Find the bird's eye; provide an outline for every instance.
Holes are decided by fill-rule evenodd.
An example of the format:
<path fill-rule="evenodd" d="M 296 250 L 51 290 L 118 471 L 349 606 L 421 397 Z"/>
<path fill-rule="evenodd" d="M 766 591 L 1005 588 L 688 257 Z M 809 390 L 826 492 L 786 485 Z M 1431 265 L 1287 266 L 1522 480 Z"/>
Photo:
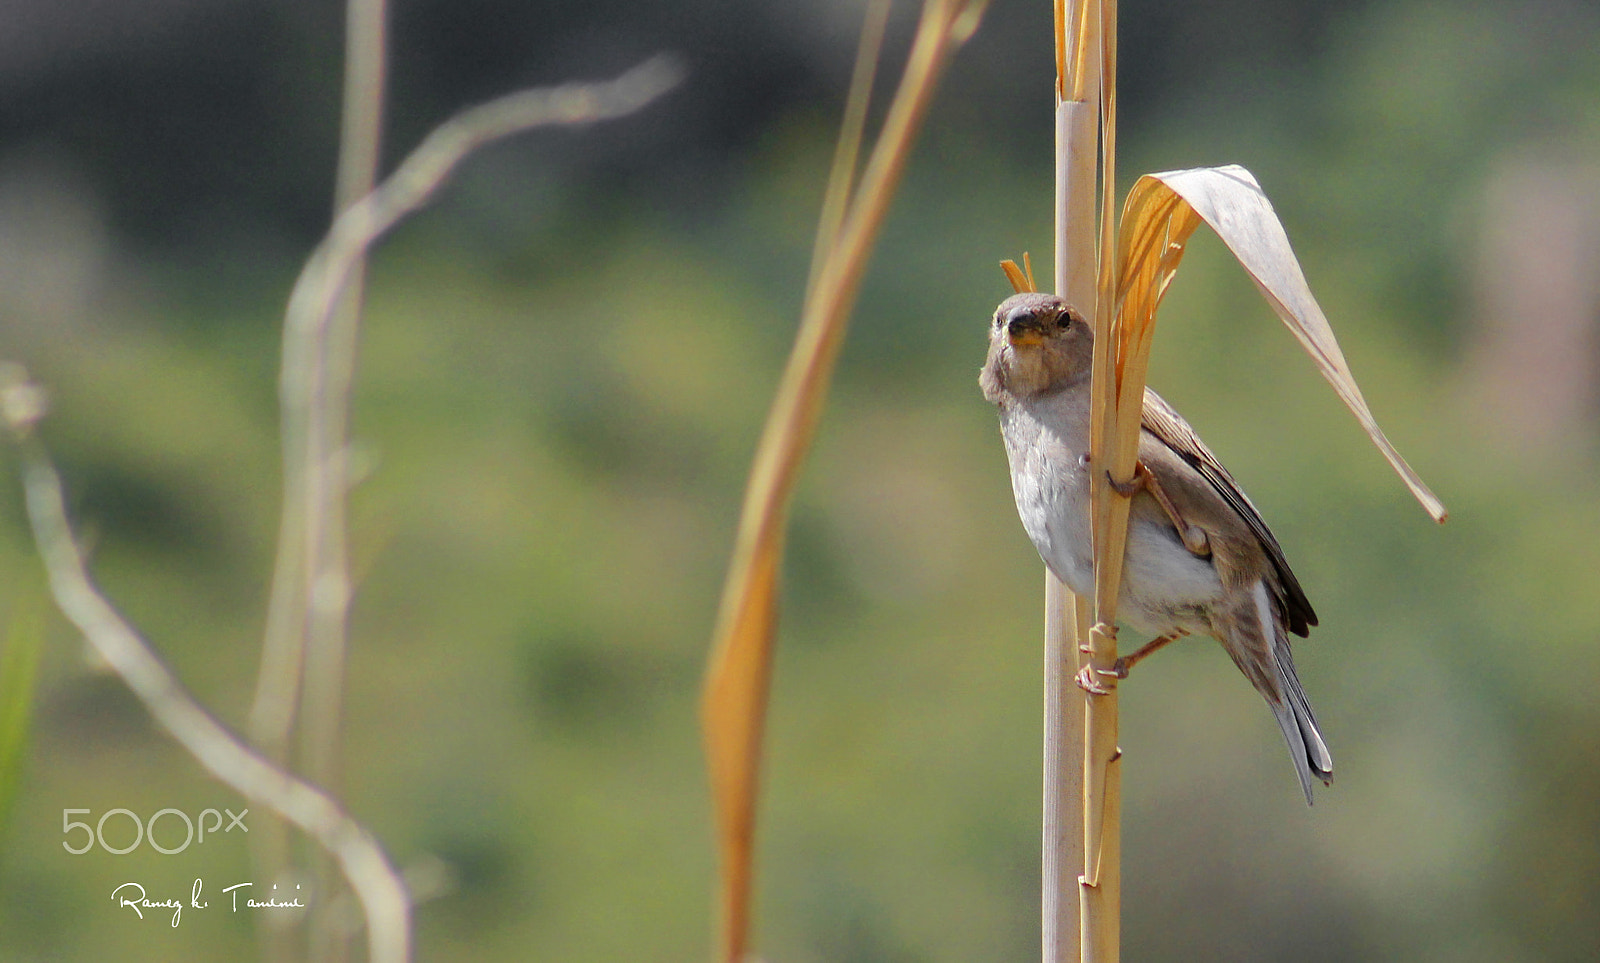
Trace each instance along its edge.
<path fill-rule="evenodd" d="M 1064 331 L 1070 328 L 1072 321 L 1070 314 L 1064 312 L 1057 318 L 1057 325 L 1059 329 Z"/>

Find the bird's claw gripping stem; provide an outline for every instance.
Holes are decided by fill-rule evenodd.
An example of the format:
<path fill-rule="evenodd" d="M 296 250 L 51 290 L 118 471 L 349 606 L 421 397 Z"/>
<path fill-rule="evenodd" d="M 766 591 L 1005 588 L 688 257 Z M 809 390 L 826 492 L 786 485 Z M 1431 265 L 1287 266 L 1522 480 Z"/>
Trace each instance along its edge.
<path fill-rule="evenodd" d="M 1127 679 L 1133 666 L 1166 645 L 1189 634 L 1186 630 L 1178 629 L 1164 635 L 1156 637 L 1136 651 L 1126 656 L 1117 657 L 1109 669 L 1098 668 L 1091 663 L 1083 666 L 1075 677 L 1076 684 L 1091 694 L 1103 695 L 1111 693 L 1111 688 L 1100 682 L 1099 678 L 1118 679 Z M 1080 651 L 1087 653 L 1091 651 L 1088 646 L 1080 645 Z"/>
<path fill-rule="evenodd" d="M 1131 498 L 1142 490 L 1150 493 L 1168 515 L 1187 550 L 1198 557 L 1210 556 L 1209 538 L 1204 530 L 1187 522 L 1161 486 L 1156 477 L 1142 462 L 1136 462 L 1133 476 L 1128 482 L 1119 482 L 1107 471 L 1107 480 L 1113 491 L 1125 498 Z"/>
<path fill-rule="evenodd" d="M 1094 669 L 1091 665 L 1084 665 L 1074 677 L 1075 683 L 1087 692 L 1093 695 L 1108 695 L 1112 693 L 1113 689 L 1102 684 L 1094 676 L 1098 674 L 1102 674 L 1103 670 Z M 1113 673 L 1103 673 L 1111 676 Z"/>

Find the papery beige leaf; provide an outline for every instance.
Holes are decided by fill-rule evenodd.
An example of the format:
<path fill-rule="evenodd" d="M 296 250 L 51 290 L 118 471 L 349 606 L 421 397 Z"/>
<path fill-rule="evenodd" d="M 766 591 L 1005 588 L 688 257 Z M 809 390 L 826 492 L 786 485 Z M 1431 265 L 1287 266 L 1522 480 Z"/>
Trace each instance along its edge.
<path fill-rule="evenodd" d="M 1187 241 L 1201 219 L 1180 195 L 1160 188 L 1161 184 L 1142 177 L 1128 196 L 1118 228 L 1111 369 L 1114 403 L 1121 429 L 1113 437 L 1107 466 L 1118 479 L 1130 477 L 1136 460 L 1147 367 L 1158 307 L 1174 276 Z"/>
<path fill-rule="evenodd" d="M 1448 516 L 1444 506 L 1389 442 L 1371 414 L 1323 312 L 1313 296 L 1277 215 L 1255 178 L 1243 167 L 1233 165 L 1156 173 L 1140 177 L 1125 203 L 1119 248 L 1122 276 L 1131 282 L 1127 289 L 1119 282 L 1119 297 L 1155 309 L 1183 252 L 1183 241 L 1193 229 L 1192 218 L 1197 215 L 1213 228 L 1249 274 L 1261 292 L 1413 494 L 1434 519 L 1441 522 Z"/>

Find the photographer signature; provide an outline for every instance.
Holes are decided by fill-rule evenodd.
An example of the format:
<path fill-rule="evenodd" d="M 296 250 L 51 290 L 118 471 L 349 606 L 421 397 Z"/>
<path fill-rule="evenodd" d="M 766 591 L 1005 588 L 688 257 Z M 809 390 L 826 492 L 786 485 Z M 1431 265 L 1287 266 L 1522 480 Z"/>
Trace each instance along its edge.
<path fill-rule="evenodd" d="M 195 878 L 187 904 L 180 898 L 151 899 L 142 883 L 126 882 L 113 889 L 112 896 L 119 907 L 131 908 L 142 921 L 145 910 L 158 911 L 171 910 L 171 927 L 179 927 L 184 909 L 203 910 L 209 908 L 209 901 L 202 899 L 204 888 L 203 879 Z M 255 885 L 251 882 L 241 882 L 222 888 L 221 892 L 229 896 L 230 912 L 238 912 L 242 908 L 251 910 L 262 909 L 292 909 L 303 908 L 307 905 L 302 901 L 299 883 L 294 886 L 295 893 L 291 899 L 278 893 L 278 885 L 274 884 L 267 899 L 259 901 L 250 895 L 250 889 Z"/>

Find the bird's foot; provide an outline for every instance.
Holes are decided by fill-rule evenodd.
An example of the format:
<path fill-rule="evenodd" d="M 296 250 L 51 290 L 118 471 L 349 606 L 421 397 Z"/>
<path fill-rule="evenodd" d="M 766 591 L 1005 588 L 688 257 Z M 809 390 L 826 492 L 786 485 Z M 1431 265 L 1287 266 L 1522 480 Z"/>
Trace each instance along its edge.
<path fill-rule="evenodd" d="M 1119 482 L 1112 476 L 1109 470 L 1106 471 L 1107 480 L 1113 491 L 1126 498 L 1132 498 L 1139 492 L 1146 489 L 1148 482 L 1152 477 L 1142 462 L 1136 462 L 1133 476 L 1129 481 Z"/>
<path fill-rule="evenodd" d="M 1126 482 L 1119 482 L 1107 472 L 1107 479 L 1112 490 L 1123 497 L 1131 498 L 1141 491 L 1147 491 L 1155 498 L 1172 522 L 1183 544 L 1188 551 L 1198 557 L 1204 558 L 1210 555 L 1209 539 L 1205 531 L 1198 526 L 1189 524 L 1167 494 L 1153 473 L 1141 461 L 1135 463 L 1133 478 Z"/>
<path fill-rule="evenodd" d="M 1094 669 L 1091 665 L 1084 665 L 1075 676 L 1074 680 L 1077 685 L 1088 693 L 1094 695 L 1108 695 L 1114 692 L 1113 688 L 1100 683 L 1095 676 L 1101 674 L 1112 675 L 1101 670 Z"/>
<path fill-rule="evenodd" d="M 1101 695 L 1110 693 L 1112 689 L 1099 680 L 1106 679 L 1126 680 L 1133 666 L 1166 645 L 1190 634 L 1187 630 L 1180 628 L 1155 638 L 1131 654 L 1116 658 L 1109 668 L 1099 668 L 1091 662 L 1084 665 L 1075 676 L 1075 683 L 1087 692 Z M 1093 650 L 1086 645 L 1079 645 L 1080 652 L 1089 653 Z"/>

